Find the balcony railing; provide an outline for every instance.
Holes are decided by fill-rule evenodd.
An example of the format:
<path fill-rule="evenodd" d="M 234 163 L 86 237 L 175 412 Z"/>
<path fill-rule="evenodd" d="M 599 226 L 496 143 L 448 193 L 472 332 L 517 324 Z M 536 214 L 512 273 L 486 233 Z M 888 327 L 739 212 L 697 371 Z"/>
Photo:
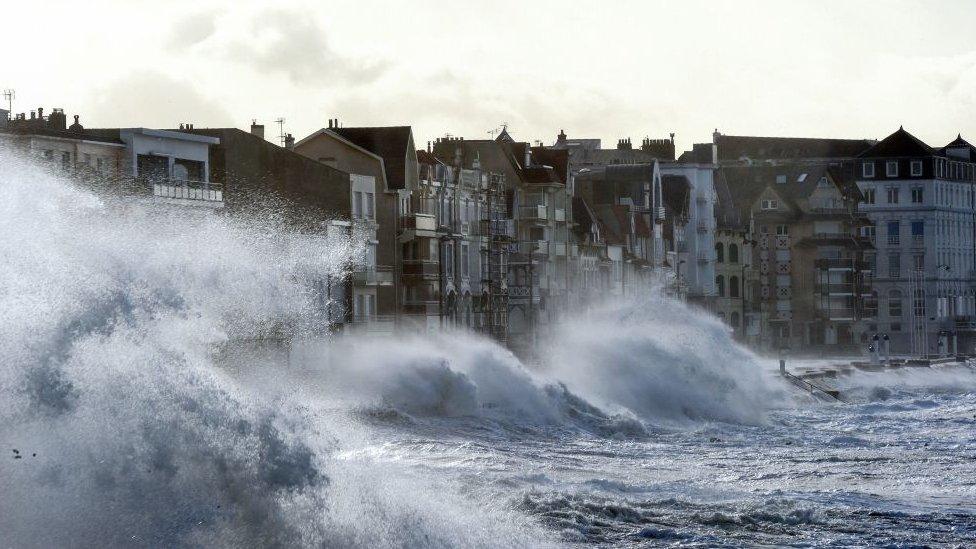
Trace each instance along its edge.
<path fill-rule="evenodd" d="M 532 254 L 549 255 L 549 241 L 521 241 L 517 243 L 517 252 L 524 254 Z"/>
<path fill-rule="evenodd" d="M 520 206 L 519 211 L 520 219 L 529 220 L 547 220 L 548 218 L 546 206 L 540 205 L 536 206 Z"/>
<path fill-rule="evenodd" d="M 377 285 L 391 285 L 393 282 L 393 268 L 390 266 L 371 266 L 364 268 L 360 268 L 352 272 L 352 276 L 353 282 L 359 285 L 366 285 L 370 286 Z"/>
<path fill-rule="evenodd" d="M 900 245 L 900 235 L 895 234 L 897 235 L 888 235 L 887 238 L 887 244 L 890 245 L 896 245 L 894 246 Z"/>
<path fill-rule="evenodd" d="M 480 234 L 483 236 L 488 236 L 496 238 L 505 238 L 514 239 L 515 235 L 514 224 L 513 220 L 509 219 L 496 219 L 492 220 L 480 220 Z"/>
<path fill-rule="evenodd" d="M 565 210 L 563 209 L 558 209 L 558 208 L 554 210 L 554 220 L 558 222 L 562 222 L 566 220 Z"/>
<path fill-rule="evenodd" d="M 860 270 L 864 270 L 868 268 L 868 264 L 864 261 L 860 261 L 850 258 L 832 258 L 830 259 L 819 259 L 815 261 L 815 267 L 818 269 L 845 270 L 852 270 L 856 269 Z"/>
<path fill-rule="evenodd" d="M 400 223 L 401 229 L 408 230 L 408 229 L 428 231 L 435 231 L 437 225 L 435 216 L 431 214 L 412 213 L 401 216 Z"/>
<path fill-rule="evenodd" d="M 151 185 L 153 197 L 162 198 L 208 202 L 223 202 L 223 185 L 219 183 L 189 180 L 169 179 L 155 179 L 145 182 Z"/>

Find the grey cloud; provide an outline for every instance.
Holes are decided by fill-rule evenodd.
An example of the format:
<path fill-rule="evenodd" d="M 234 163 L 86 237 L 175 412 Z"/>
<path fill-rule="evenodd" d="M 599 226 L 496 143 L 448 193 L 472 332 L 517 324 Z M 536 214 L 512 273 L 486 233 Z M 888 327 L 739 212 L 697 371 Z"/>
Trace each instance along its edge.
<path fill-rule="evenodd" d="M 92 103 L 91 111 L 85 116 L 93 124 L 112 127 L 141 126 L 163 128 L 172 128 L 183 122 L 191 122 L 199 126 L 224 126 L 233 125 L 233 118 L 218 101 L 208 98 L 196 90 L 191 82 L 177 79 L 155 71 L 146 70 L 132 73 L 121 79 L 112 82 L 98 92 Z"/>
<path fill-rule="evenodd" d="M 171 29 L 167 43 L 167 47 L 173 51 L 183 51 L 207 39 L 214 34 L 216 27 L 216 20 L 219 14 L 215 9 L 185 16 L 177 20 Z"/>
<path fill-rule="evenodd" d="M 353 84 L 369 84 L 384 75 L 390 63 L 383 61 L 354 59 L 340 55 L 332 49 L 322 28 L 305 13 L 280 9 L 261 13 L 254 17 L 252 37 L 247 40 L 237 40 L 230 45 L 228 52 L 231 58 L 249 65 L 261 72 L 282 72 L 294 83 L 300 85 L 313 85 L 337 81 Z"/>

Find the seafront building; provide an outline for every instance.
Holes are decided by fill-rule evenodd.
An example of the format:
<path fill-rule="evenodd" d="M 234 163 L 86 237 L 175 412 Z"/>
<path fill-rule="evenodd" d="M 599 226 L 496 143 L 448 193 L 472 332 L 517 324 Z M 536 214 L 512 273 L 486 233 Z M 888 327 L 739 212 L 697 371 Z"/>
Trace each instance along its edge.
<path fill-rule="evenodd" d="M 865 235 L 876 242 L 877 254 L 870 259 L 876 270 L 873 301 L 877 310 L 877 330 L 889 334 L 893 351 L 901 353 L 940 355 L 961 351 L 972 352 L 976 339 L 976 317 L 974 313 L 974 291 L 976 287 L 976 161 L 976 149 L 960 136 L 943 147 L 933 148 L 903 129 L 899 129 L 857 156 L 856 182 L 865 197 L 863 210 L 874 224 Z"/>
<path fill-rule="evenodd" d="M 615 147 L 603 149 L 600 139 L 570 137 L 562 129 L 550 146 L 515 140 L 505 127 L 494 140 L 442 138 L 418 150 L 410 126 L 344 127 L 336 119 L 299 141 L 286 134 L 281 147 L 264 139 L 264 127 L 254 122 L 249 131 L 232 128 L 195 128 L 187 122 L 172 128 L 85 128 L 77 115 L 70 125 L 64 110 L 39 108 L 28 114 L 0 113 L 0 141 L 105 192 L 136 201 L 208 215 L 246 215 L 270 206 L 295 230 L 323 236 L 337 231 L 364 244 L 343 278 L 320 281 L 322 329 L 386 334 L 403 329 L 433 331 L 455 326 L 490 335 L 519 352 L 530 353 L 544 332 L 566 314 L 608 298 L 645 295 L 663 281 L 668 292 L 717 315 L 741 341 L 758 349 L 829 355 L 861 353 L 875 335 L 889 335 L 892 352 L 933 356 L 976 348 L 976 149 L 960 136 L 943 147 L 931 147 L 901 128 L 883 140 L 795 138 L 726 135 L 719 132 L 676 157 L 674 138 L 618 139 Z"/>

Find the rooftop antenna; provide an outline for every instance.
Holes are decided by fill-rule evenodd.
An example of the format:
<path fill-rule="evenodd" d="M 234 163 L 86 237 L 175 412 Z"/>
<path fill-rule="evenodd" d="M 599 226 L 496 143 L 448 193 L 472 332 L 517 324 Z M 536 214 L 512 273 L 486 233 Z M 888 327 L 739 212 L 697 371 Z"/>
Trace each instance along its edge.
<path fill-rule="evenodd" d="M 3 92 L 4 99 L 8 102 L 8 116 L 11 117 L 13 116 L 12 102 L 15 97 L 15 89 L 5 89 Z"/>
<path fill-rule="evenodd" d="M 285 121 L 284 117 L 278 117 L 275 121 L 279 126 L 279 139 L 281 143 L 281 146 L 284 146 L 285 144 L 286 135 L 283 128 Z"/>

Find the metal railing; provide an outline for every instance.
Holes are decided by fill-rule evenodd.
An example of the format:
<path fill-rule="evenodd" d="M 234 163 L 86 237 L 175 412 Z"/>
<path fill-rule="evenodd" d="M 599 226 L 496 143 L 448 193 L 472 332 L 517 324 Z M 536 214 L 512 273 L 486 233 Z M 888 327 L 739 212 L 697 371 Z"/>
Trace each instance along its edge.
<path fill-rule="evenodd" d="M 388 285 L 393 283 L 393 270 L 392 266 L 368 266 L 370 267 L 360 268 L 352 272 L 352 278 L 354 283 L 362 285 Z"/>
<path fill-rule="evenodd" d="M 194 200 L 210 202 L 223 202 L 223 185 L 219 183 L 191 180 L 169 179 L 161 179 L 141 180 L 151 187 L 153 197 L 186 200 Z"/>

